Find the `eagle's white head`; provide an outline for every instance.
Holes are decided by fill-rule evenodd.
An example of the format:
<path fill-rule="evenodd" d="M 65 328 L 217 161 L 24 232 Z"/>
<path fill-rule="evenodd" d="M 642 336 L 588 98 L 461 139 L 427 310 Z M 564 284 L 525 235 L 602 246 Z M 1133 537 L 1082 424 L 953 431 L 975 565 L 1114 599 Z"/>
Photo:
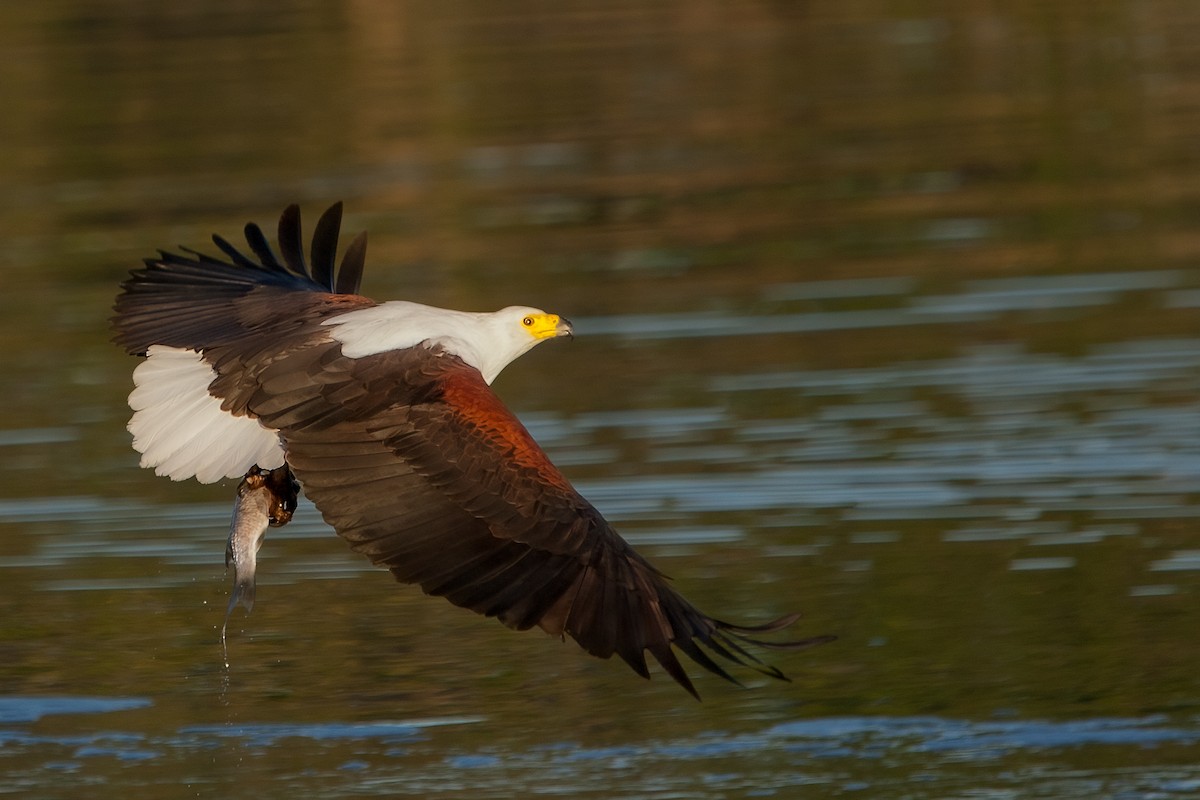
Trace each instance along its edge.
<path fill-rule="evenodd" d="M 376 306 L 352 311 L 332 317 L 323 323 L 332 328 L 332 336 L 341 343 L 344 356 L 357 358 L 421 344 L 440 346 L 480 371 L 489 385 L 507 365 L 539 343 L 548 339 L 574 335 L 570 322 L 557 315 L 533 307 L 511 306 L 491 313 L 463 312 L 403 301 L 389 301 Z"/>

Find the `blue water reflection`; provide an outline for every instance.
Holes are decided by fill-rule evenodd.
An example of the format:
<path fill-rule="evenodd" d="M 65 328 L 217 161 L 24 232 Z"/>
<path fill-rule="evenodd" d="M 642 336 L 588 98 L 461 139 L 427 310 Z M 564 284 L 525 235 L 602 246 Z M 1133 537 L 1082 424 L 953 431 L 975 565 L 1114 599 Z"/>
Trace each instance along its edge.
<path fill-rule="evenodd" d="M 926 784 L 915 796 L 927 796 L 955 785 L 945 770 L 957 762 L 1012 764 L 1014 772 L 994 774 L 983 784 L 1020 786 L 1019 765 L 1032 756 L 1040 766 L 1036 786 L 1050 780 L 1072 795 L 1088 784 L 1104 791 L 1130 790 L 1186 793 L 1200 784 L 1197 768 L 1130 773 L 1103 767 L 1105 749 L 1133 746 L 1145 749 L 1192 744 L 1200 740 L 1200 726 L 1181 727 L 1160 716 L 1091 719 L 1078 721 L 1006 720 L 975 722 L 928 716 L 920 717 L 834 717 L 793 720 L 743 734 L 704 733 L 697 736 L 621 746 L 591 747 L 569 742 L 548 743 L 522 751 L 492 747 L 478 751 L 458 751 L 430 760 L 428 751 L 450 729 L 487 722 L 484 718 L 441 718 L 360 724 L 193 725 L 159 736 L 117 731 L 48 735 L 9 730 L 1 733 L 6 751 L 50 752 L 39 769 L 71 784 L 91 763 L 184 762 L 193 754 L 212 754 L 235 742 L 246 759 L 268 758 L 281 747 L 310 753 L 309 780 L 337 792 L 385 791 L 410 794 L 441 784 L 459 791 L 490 791 L 502 782 L 513 792 L 566 797 L 605 774 L 622 776 L 624 791 L 687 791 L 691 796 L 716 797 L 731 789 L 769 795 L 799 786 L 855 786 L 864 791 L 889 791 L 905 780 Z M 39 714 L 100 714 L 137 706 L 121 699 L 105 703 L 97 698 L 58 698 L 39 709 Z M 876 777 L 847 781 L 843 765 L 855 761 L 879 764 Z M 1073 770 L 1058 766 L 1062 751 L 1099 760 L 1094 767 Z M 159 785 L 153 776 L 143 786 Z"/>

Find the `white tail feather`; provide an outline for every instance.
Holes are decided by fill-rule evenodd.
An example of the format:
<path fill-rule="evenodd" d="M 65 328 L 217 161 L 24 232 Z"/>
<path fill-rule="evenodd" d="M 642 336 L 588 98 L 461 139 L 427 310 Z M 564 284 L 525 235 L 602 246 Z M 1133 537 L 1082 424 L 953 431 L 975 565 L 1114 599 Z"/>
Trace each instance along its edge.
<path fill-rule="evenodd" d="M 255 464 L 265 469 L 273 469 L 284 464 L 284 452 L 276 432 L 263 427 L 257 420 L 223 411 L 219 399 L 209 394 L 208 387 L 217 375 L 196 351 L 153 345 L 148 350 L 147 357 L 133 372 L 135 387 L 129 397 L 129 404 L 134 413 L 127 426 L 133 437 L 133 447 L 142 454 L 141 467 L 155 469 L 156 474 L 178 480 L 194 477 L 202 483 L 211 483 L 226 478 L 240 478 Z"/>

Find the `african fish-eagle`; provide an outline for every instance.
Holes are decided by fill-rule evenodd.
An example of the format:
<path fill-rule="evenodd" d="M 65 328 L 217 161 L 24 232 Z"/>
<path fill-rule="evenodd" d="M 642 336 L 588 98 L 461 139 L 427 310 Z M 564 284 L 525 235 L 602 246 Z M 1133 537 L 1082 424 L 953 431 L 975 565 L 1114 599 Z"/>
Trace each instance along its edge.
<path fill-rule="evenodd" d="M 615 653 L 645 678 L 647 650 L 690 694 L 698 694 L 671 648 L 676 647 L 709 671 L 737 683 L 706 651 L 780 679 L 786 676 L 747 651 L 745 643 L 792 651 L 830 640 L 824 636 L 789 642 L 765 642 L 755 637 L 789 626 L 797 614 L 760 626 L 736 625 L 705 615 L 672 589 L 664 575 L 631 548 L 555 466 L 489 386 L 504 367 L 542 341 L 573 334 L 570 322 L 531 307 L 510 307 L 491 313 L 467 313 L 402 301 L 376 302 L 358 294 L 366 250 L 365 233 L 354 239 L 334 268 L 343 207 L 338 202 L 319 219 L 306 264 L 297 205 L 283 211 L 278 230 L 281 261 L 257 224 L 244 227 L 252 257 L 215 235 L 222 259 L 182 247 L 185 255 L 162 251 L 124 282 L 114 308 L 115 341 L 129 353 L 145 357 L 134 371 L 129 429 L 143 466 L 176 480 L 195 478 L 204 484 L 286 467 L 329 525 L 357 551 L 405 582 L 522 631 L 536 625 L 551 635 L 572 637 L 590 654 L 606 659 Z"/>

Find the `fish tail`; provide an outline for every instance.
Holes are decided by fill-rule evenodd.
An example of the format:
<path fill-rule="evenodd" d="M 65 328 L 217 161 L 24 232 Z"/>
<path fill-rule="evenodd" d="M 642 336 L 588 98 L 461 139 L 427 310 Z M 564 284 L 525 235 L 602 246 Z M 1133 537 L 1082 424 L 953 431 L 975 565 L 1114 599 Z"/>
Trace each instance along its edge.
<path fill-rule="evenodd" d="M 230 615 L 235 607 L 239 605 L 243 606 L 248 613 L 252 612 L 256 593 L 256 582 L 254 576 L 236 576 L 227 610 L 226 618 Z"/>
<path fill-rule="evenodd" d="M 227 608 L 221 631 L 221 639 L 223 646 L 226 639 L 226 632 L 229 620 L 235 608 L 239 605 L 243 606 L 248 614 L 252 612 L 256 591 L 256 582 L 253 574 L 246 576 L 236 575 L 234 585 Z"/>

